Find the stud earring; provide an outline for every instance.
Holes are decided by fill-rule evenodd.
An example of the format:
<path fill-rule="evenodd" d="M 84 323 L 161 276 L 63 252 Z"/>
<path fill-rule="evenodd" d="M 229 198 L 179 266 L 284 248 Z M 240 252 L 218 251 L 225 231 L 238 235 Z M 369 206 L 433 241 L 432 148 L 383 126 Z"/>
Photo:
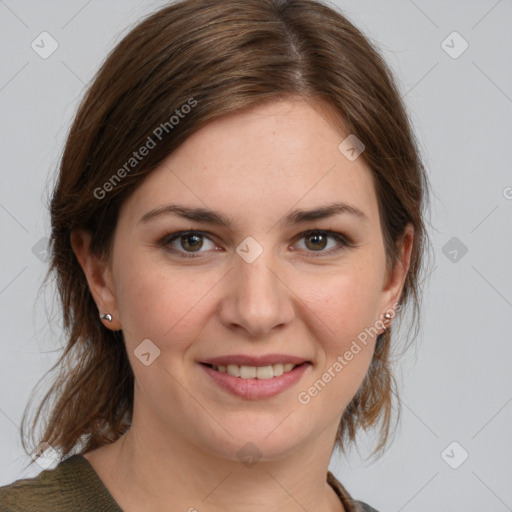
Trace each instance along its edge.
<path fill-rule="evenodd" d="M 104 320 L 108 320 L 106 321 L 110 322 L 112 321 L 112 316 L 108 313 L 102 315 L 100 315 L 100 318 Z"/>
<path fill-rule="evenodd" d="M 391 321 L 392 316 L 388 311 L 386 314 L 385 312 L 384 319 L 385 317 L 383 328 L 384 331 L 387 330 L 387 326 L 386 324 Z"/>

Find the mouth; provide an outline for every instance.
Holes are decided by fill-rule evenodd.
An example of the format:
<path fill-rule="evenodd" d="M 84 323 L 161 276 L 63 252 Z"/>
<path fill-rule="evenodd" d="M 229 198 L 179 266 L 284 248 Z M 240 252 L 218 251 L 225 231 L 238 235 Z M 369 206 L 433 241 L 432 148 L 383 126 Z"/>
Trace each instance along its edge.
<path fill-rule="evenodd" d="M 299 366 L 301 364 L 285 363 L 279 363 L 271 365 L 255 366 L 231 364 L 225 365 L 216 365 L 205 363 L 200 363 L 216 371 L 222 373 L 226 373 L 231 376 L 243 379 L 253 379 L 266 380 L 275 378 L 290 372 Z M 302 364 L 306 364 L 309 362 L 304 362 Z"/>
<path fill-rule="evenodd" d="M 286 361 L 263 364 L 235 364 L 231 358 L 228 365 L 226 360 L 220 361 L 201 362 L 199 365 L 211 379 L 220 389 L 238 397 L 250 400 L 270 398 L 290 388 L 299 382 L 306 371 L 312 366 L 311 362 L 295 358 L 295 362 Z M 239 363 L 243 362 L 238 359 Z"/>

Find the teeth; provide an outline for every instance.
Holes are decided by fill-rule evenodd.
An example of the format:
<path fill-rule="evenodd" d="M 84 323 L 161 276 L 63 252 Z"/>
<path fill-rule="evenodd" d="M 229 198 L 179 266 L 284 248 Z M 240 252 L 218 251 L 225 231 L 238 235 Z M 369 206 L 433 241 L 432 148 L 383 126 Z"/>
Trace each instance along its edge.
<path fill-rule="evenodd" d="M 276 364 L 272 366 L 273 374 L 274 377 L 277 377 L 283 374 L 284 372 L 284 365 L 282 364 Z M 288 369 L 287 371 L 289 371 Z"/>
<path fill-rule="evenodd" d="M 247 379 L 255 378 L 263 380 L 279 376 L 290 371 L 297 366 L 291 363 L 285 364 L 277 364 L 257 367 L 249 366 L 241 366 L 230 364 L 226 366 L 224 365 L 213 366 L 213 368 L 222 373 L 227 373 L 232 376 Z"/>
<path fill-rule="evenodd" d="M 227 365 L 227 373 L 228 373 L 233 376 L 238 377 L 240 377 L 240 367 L 239 367 L 236 365 Z"/>
<path fill-rule="evenodd" d="M 240 366 L 239 371 L 239 377 L 246 379 L 255 378 L 259 369 L 259 368 L 247 366 Z"/>

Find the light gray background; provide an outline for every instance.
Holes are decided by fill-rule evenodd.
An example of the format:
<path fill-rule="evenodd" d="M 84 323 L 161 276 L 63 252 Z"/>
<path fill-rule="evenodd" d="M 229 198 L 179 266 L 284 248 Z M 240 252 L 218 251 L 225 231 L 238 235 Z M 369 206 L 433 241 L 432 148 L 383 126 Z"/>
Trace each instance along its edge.
<path fill-rule="evenodd" d="M 402 358 L 399 374 L 404 410 L 394 444 L 376 464 L 365 461 L 367 440 L 363 436 L 359 454 L 355 449 L 346 460 L 335 453 L 330 468 L 356 498 L 363 499 L 382 512 L 512 510 L 512 392 L 510 366 L 512 359 L 512 277 L 510 266 L 512 243 L 512 68 L 512 1 L 345 0 L 336 2 L 346 15 L 376 42 L 397 76 L 418 136 L 434 191 L 430 232 L 436 260 L 425 293 L 422 330 L 416 346 Z M 2 230 L 0 280 L 1 357 L 0 362 L 0 485 L 37 474 L 41 468 L 23 472 L 26 457 L 20 446 L 18 426 L 30 392 L 59 355 L 59 311 L 51 305 L 50 293 L 36 297 L 46 268 L 43 256 L 32 248 L 50 232 L 45 205 L 68 129 L 79 98 L 108 51 L 144 15 L 163 5 L 164 1 L 76 0 L 29 1 L 0 0 L 1 67 L 0 90 L 1 125 L 0 224 Z M 42 59 L 30 46 L 43 30 L 49 32 L 60 46 L 48 59 Z M 452 58 L 440 44 L 456 30 L 470 46 L 457 58 Z M 443 46 L 453 53 L 461 49 L 463 42 L 452 35 Z M 470 457 L 456 469 L 449 467 L 461 461 L 465 449 Z M 441 454 L 453 440 L 461 445 L 447 451 L 443 459 Z M 49 327 L 47 314 L 56 322 Z M 37 386 L 38 397 L 46 387 Z M 463 256 L 460 243 L 468 248 Z"/>

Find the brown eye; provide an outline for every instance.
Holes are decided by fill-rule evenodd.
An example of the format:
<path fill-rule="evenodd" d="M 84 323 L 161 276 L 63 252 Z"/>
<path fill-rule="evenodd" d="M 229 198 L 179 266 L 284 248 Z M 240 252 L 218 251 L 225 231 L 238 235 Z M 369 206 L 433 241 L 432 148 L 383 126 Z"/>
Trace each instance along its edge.
<path fill-rule="evenodd" d="M 202 235 L 192 234 L 187 234 L 180 237 L 181 247 L 187 251 L 191 251 L 194 252 L 198 250 L 203 246 Z"/>
<path fill-rule="evenodd" d="M 328 256 L 350 247 L 354 245 L 343 235 L 337 232 L 321 230 L 302 232 L 298 237 L 300 242 L 304 241 L 304 247 L 299 247 L 311 256 L 315 257 Z"/>
<path fill-rule="evenodd" d="M 326 248 L 327 242 L 327 238 L 328 238 L 325 234 L 321 233 L 314 233 L 305 236 L 305 240 L 310 241 L 306 243 L 307 248 L 313 250 L 322 250 Z"/>
<path fill-rule="evenodd" d="M 199 231 L 192 231 L 188 232 L 180 232 L 167 235 L 159 240 L 158 244 L 170 252 L 178 255 L 182 257 L 199 257 L 205 253 L 207 253 L 209 249 L 215 249 L 215 245 L 212 241 L 211 238 L 204 233 Z M 208 244 L 212 244 L 210 248 L 208 246 Z"/>

